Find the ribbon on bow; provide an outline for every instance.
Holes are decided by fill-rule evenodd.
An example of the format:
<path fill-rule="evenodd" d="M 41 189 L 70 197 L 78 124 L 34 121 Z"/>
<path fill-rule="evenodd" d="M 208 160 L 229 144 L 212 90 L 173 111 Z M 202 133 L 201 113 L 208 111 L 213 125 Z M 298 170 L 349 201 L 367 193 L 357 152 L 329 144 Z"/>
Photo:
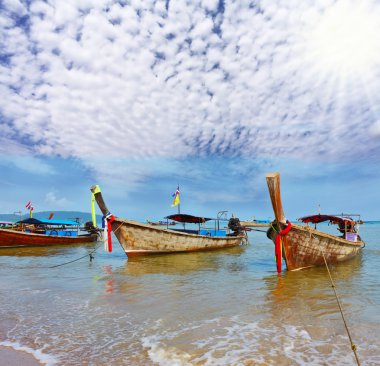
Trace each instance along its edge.
<path fill-rule="evenodd" d="M 282 245 L 281 238 L 282 236 L 286 236 L 290 230 L 292 226 L 292 225 L 287 219 L 287 226 L 281 231 L 276 235 L 275 242 L 275 254 L 277 270 L 278 273 L 281 273 L 282 269 Z"/>
<path fill-rule="evenodd" d="M 104 240 L 104 250 L 107 252 L 112 252 L 112 240 L 111 236 L 112 230 L 112 223 L 115 219 L 115 218 L 109 211 L 103 218 L 102 222 L 102 226 L 104 229 L 103 242 Z"/>

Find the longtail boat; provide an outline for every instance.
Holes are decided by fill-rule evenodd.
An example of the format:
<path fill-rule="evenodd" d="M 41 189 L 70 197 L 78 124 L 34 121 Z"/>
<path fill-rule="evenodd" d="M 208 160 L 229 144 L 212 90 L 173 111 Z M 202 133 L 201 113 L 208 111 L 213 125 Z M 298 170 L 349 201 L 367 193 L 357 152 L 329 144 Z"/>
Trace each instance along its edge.
<path fill-rule="evenodd" d="M 280 191 L 280 173 L 269 173 L 266 177 L 268 187 L 275 218 L 267 232 L 267 236 L 275 243 L 275 251 L 277 270 L 280 274 L 282 265 L 282 257 L 288 270 L 297 270 L 310 267 L 325 265 L 325 263 L 334 264 L 345 261 L 354 257 L 358 254 L 365 245 L 359 234 L 359 224 L 362 222 L 359 215 L 324 215 L 320 214 L 299 218 L 300 221 L 307 224 L 311 223 L 315 224 L 314 228 L 308 225 L 300 225 L 292 223 L 286 220 L 283 210 Z M 326 233 L 316 229 L 316 223 L 327 222 L 338 225 L 339 236 Z M 354 220 L 351 216 L 359 216 L 359 220 Z"/>
<path fill-rule="evenodd" d="M 145 255 L 152 254 L 164 254 L 182 252 L 189 252 L 224 248 L 238 246 L 247 238 L 244 230 L 239 224 L 239 219 L 235 218 L 230 220 L 229 228 L 225 229 L 219 227 L 219 221 L 217 221 L 214 227 L 210 228 L 201 227 L 201 225 L 213 219 L 183 214 L 171 215 L 166 218 L 183 224 L 183 229 L 172 229 L 146 224 L 131 220 L 124 219 L 111 215 L 105 203 L 99 186 L 95 185 L 90 188 L 97 203 L 107 222 L 105 226 L 109 228 L 108 233 L 112 231 L 121 245 L 127 256 Z M 185 223 L 197 224 L 199 228 L 185 229 Z M 107 239 L 107 234 L 103 236 Z"/>
<path fill-rule="evenodd" d="M 29 218 L 24 220 L 19 221 L 13 225 L 6 228 L 0 228 L 0 248 L 25 247 L 34 247 L 60 245 L 76 244 L 94 242 L 99 238 L 95 228 L 87 226 L 87 233 L 82 233 L 80 229 L 80 225 L 77 221 L 63 220 L 48 220 Z"/>

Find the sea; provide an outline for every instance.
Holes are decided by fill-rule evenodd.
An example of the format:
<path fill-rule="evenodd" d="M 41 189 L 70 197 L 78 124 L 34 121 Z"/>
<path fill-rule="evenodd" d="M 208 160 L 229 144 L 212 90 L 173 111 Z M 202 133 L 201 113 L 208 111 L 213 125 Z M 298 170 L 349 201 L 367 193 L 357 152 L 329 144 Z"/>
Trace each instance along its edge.
<path fill-rule="evenodd" d="M 104 252 L 102 243 L 47 248 L 0 249 L 0 344 L 31 353 L 44 365 L 160 365 L 164 366 L 215 365 L 358 365 L 380 365 L 380 222 L 368 222 L 361 226 L 361 235 L 366 244 L 361 254 L 350 261 L 329 267 L 334 285 L 333 289 L 326 267 L 321 267 L 289 272 L 285 268 L 281 274 L 277 274 L 274 258 L 274 246 L 263 231 L 249 232 L 249 244 L 230 249 L 194 253 L 150 256 L 128 259 L 114 236 L 112 253 Z M 356 348 L 357 360 L 351 347 Z"/>

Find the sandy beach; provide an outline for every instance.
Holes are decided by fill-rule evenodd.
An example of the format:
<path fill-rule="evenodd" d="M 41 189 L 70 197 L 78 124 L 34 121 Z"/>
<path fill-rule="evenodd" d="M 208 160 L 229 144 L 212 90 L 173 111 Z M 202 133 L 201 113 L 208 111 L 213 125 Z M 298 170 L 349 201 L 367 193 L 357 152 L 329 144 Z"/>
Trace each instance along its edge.
<path fill-rule="evenodd" d="M 44 365 L 38 361 L 33 355 L 24 351 L 18 351 L 10 347 L 0 346 L 0 357 L 2 366 L 39 366 Z"/>

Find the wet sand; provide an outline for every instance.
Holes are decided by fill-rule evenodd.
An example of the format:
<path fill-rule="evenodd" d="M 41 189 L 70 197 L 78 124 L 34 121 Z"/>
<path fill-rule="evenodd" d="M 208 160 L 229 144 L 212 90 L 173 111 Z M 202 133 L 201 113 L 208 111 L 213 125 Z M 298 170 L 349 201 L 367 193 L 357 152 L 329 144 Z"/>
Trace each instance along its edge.
<path fill-rule="evenodd" d="M 18 351 L 10 347 L 0 346 L 0 358 L 2 366 L 42 366 L 43 364 L 38 362 L 38 360 L 31 354 L 24 351 Z"/>

